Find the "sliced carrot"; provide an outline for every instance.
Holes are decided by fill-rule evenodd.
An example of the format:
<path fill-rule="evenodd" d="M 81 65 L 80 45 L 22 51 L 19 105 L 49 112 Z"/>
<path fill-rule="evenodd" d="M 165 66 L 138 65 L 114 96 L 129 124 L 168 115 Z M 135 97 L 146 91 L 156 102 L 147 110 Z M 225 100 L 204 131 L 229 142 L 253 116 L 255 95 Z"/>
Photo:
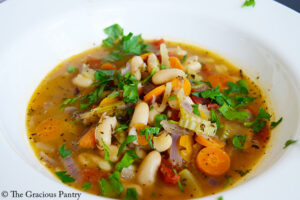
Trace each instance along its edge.
<path fill-rule="evenodd" d="M 60 120 L 50 118 L 52 119 L 47 119 L 41 122 L 36 128 L 37 136 L 39 137 L 40 141 L 49 141 L 57 139 L 63 131 L 63 124 Z"/>
<path fill-rule="evenodd" d="M 218 148 L 222 148 L 226 145 L 223 142 L 213 137 L 197 135 L 196 134 L 195 141 L 198 143 L 206 147 L 208 147 L 213 146 Z"/>
<path fill-rule="evenodd" d="M 173 79 L 172 83 L 172 87 L 173 89 L 176 88 L 179 90 L 183 88 L 184 92 L 186 96 L 189 96 L 191 92 L 191 86 L 190 81 L 186 78 L 178 77 L 174 79 Z"/>
<path fill-rule="evenodd" d="M 100 69 L 113 70 L 117 69 L 116 68 L 114 65 L 109 63 L 104 63 L 106 64 L 102 64 L 100 67 Z"/>
<path fill-rule="evenodd" d="M 100 102 L 99 106 L 104 106 L 115 103 L 116 102 L 120 99 L 117 97 L 113 98 L 107 97 L 105 98 Z"/>
<path fill-rule="evenodd" d="M 95 127 L 93 127 L 89 129 L 88 132 L 83 135 L 79 141 L 79 146 L 82 148 L 92 149 L 96 147 L 95 136 Z"/>
<path fill-rule="evenodd" d="M 183 70 L 183 66 L 178 58 L 174 56 L 170 57 L 169 58 L 170 65 L 172 68 L 176 68 L 182 70 Z"/>
<path fill-rule="evenodd" d="M 228 87 L 227 83 L 231 81 L 234 82 L 234 79 L 228 75 L 226 74 L 222 74 L 218 73 L 220 74 L 214 74 L 207 77 L 208 81 L 211 83 L 214 88 L 219 85 L 220 85 L 220 89 L 222 90 L 228 88 Z"/>
<path fill-rule="evenodd" d="M 148 52 L 150 53 L 146 53 L 139 56 L 141 57 L 144 61 L 146 61 L 148 57 L 152 52 Z"/>
<path fill-rule="evenodd" d="M 160 85 L 162 86 L 159 86 L 155 88 L 149 92 L 144 96 L 144 100 L 148 102 L 151 101 L 154 96 L 158 96 L 164 93 L 164 92 L 166 88 L 166 86 L 164 85 Z"/>
<path fill-rule="evenodd" d="M 100 69 L 102 61 L 101 60 L 101 59 L 96 58 L 89 56 L 86 58 L 86 63 L 89 64 L 89 68 L 94 69 Z"/>
<path fill-rule="evenodd" d="M 137 134 L 137 141 L 139 145 L 143 145 L 143 146 L 148 144 L 148 142 L 145 137 L 145 135 L 141 135 L 140 132 L 141 130 L 147 127 L 148 126 L 142 123 L 138 123 L 134 125 L 135 130 L 136 128 Z"/>
<path fill-rule="evenodd" d="M 222 175 L 226 173 L 230 167 L 230 158 L 228 154 L 224 151 L 221 149 L 214 147 L 206 147 L 206 148 L 201 149 L 196 158 L 196 164 L 199 169 L 207 175 L 218 176 Z"/>

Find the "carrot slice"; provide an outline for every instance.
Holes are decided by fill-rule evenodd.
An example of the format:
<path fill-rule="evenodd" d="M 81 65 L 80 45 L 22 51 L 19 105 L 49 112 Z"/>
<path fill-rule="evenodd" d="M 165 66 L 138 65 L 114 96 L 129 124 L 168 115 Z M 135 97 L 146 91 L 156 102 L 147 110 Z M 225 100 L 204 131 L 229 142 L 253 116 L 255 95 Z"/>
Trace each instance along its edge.
<path fill-rule="evenodd" d="M 104 106 L 115 103 L 116 102 L 119 100 L 118 97 L 113 98 L 107 97 L 105 98 L 100 102 L 99 106 Z"/>
<path fill-rule="evenodd" d="M 233 82 L 234 80 L 233 78 L 226 74 L 222 74 L 218 73 L 220 74 L 214 74 L 207 77 L 208 81 L 211 83 L 214 88 L 219 85 L 220 85 L 220 89 L 222 90 L 228 88 L 228 87 L 227 83 L 231 81 Z"/>
<path fill-rule="evenodd" d="M 143 146 L 148 144 L 148 142 L 145 137 L 145 135 L 141 135 L 140 132 L 141 130 L 147 127 L 148 126 L 142 123 L 138 123 L 134 125 L 135 130 L 136 128 L 137 134 L 137 141 L 139 145 L 143 145 Z"/>
<path fill-rule="evenodd" d="M 106 64 L 102 64 L 100 67 L 100 69 L 113 70 L 117 69 L 116 68 L 114 65 L 109 63 L 104 63 Z"/>
<path fill-rule="evenodd" d="M 177 68 L 178 69 L 183 70 L 183 66 L 180 61 L 177 57 L 171 56 L 173 57 L 169 57 L 170 66 L 173 68 Z"/>
<path fill-rule="evenodd" d="M 49 141 L 57 139 L 63 131 L 63 124 L 60 120 L 50 118 L 52 119 L 47 119 L 41 122 L 36 128 L 37 136 L 39 137 L 40 141 Z"/>
<path fill-rule="evenodd" d="M 228 154 L 224 151 L 221 149 L 214 147 L 206 147 L 201 150 L 198 154 L 196 158 L 196 164 L 199 169 L 203 172 L 208 175 L 217 176 L 223 175 L 230 167 L 230 158 Z"/>
<path fill-rule="evenodd" d="M 95 138 L 95 127 L 93 127 L 89 129 L 87 133 L 84 134 L 86 135 L 83 135 L 79 141 L 79 146 L 82 148 L 92 149 L 96 147 Z"/>
<path fill-rule="evenodd" d="M 205 137 L 207 136 L 196 135 L 195 139 L 197 143 L 198 143 L 206 147 L 213 146 L 218 148 L 222 148 L 226 145 L 223 142 L 213 137 L 207 137 L 209 136 Z"/>
<path fill-rule="evenodd" d="M 190 81 L 186 78 L 178 77 L 174 79 L 173 79 L 172 83 L 172 87 L 173 89 L 176 88 L 179 90 L 183 88 L 184 92 L 186 96 L 189 96 L 191 92 L 191 86 Z"/>
<path fill-rule="evenodd" d="M 164 92 L 166 88 L 166 86 L 164 85 L 160 85 L 162 86 L 159 86 L 155 88 L 149 92 L 144 96 L 144 100 L 148 102 L 151 101 L 154 96 L 158 96 L 164 93 Z"/>
<path fill-rule="evenodd" d="M 89 68 L 94 69 L 98 69 L 102 66 L 101 65 L 102 60 L 100 59 L 89 56 L 86 58 L 86 63 L 89 64 Z"/>

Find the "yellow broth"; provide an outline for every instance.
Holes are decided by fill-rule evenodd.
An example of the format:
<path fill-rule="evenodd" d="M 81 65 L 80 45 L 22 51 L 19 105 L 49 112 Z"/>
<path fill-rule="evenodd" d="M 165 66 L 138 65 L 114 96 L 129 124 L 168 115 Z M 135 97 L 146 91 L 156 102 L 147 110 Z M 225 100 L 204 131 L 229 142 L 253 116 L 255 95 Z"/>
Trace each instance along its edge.
<path fill-rule="evenodd" d="M 78 160 L 79 154 L 86 152 L 99 156 L 102 155 L 97 148 L 93 149 L 83 149 L 78 147 L 78 140 L 85 134 L 89 127 L 73 119 L 72 114 L 60 109 L 64 100 L 79 94 L 86 94 L 90 92 L 90 89 L 76 89 L 71 80 L 78 74 L 83 63 L 87 57 L 103 58 L 108 55 L 108 51 L 102 47 L 95 47 L 67 59 L 54 68 L 44 79 L 39 85 L 35 91 L 28 105 L 26 122 L 29 141 L 37 157 L 50 171 L 54 173 L 58 171 L 67 171 L 61 160 L 59 149 L 63 143 L 72 153 L 72 157 L 80 171 L 92 167 L 82 165 Z M 230 156 L 231 161 L 230 168 L 225 175 L 215 177 L 206 175 L 197 168 L 194 160 L 200 148 L 194 140 L 194 145 L 193 160 L 184 167 L 189 169 L 196 178 L 203 191 L 204 196 L 213 194 L 229 188 L 244 177 L 255 165 L 264 154 L 269 135 L 269 130 L 265 130 L 263 133 L 253 134 L 253 138 L 249 143 L 250 147 L 244 150 L 235 149 L 228 140 L 224 149 Z M 268 109 L 261 91 L 257 85 L 251 80 L 238 68 L 216 54 L 192 45 L 188 44 L 173 42 L 166 42 L 168 47 L 175 47 L 179 46 L 188 52 L 188 56 L 193 55 L 197 55 L 203 64 L 201 74 L 206 81 L 206 76 L 203 70 L 208 68 L 213 73 L 218 73 L 223 70 L 225 65 L 225 73 L 236 79 L 242 79 L 246 80 L 249 86 L 249 96 L 258 97 L 255 101 L 249 104 L 249 107 L 256 112 L 261 107 Z M 181 199 L 197 198 L 193 194 L 187 193 L 182 193 L 179 189 L 177 184 L 165 184 L 158 173 L 155 184 L 151 187 L 147 187 L 141 186 L 143 194 L 138 199 Z M 49 119 L 60 125 L 53 131 L 58 131 L 59 136 L 52 140 L 44 140 L 38 131 L 38 125 Z M 237 124 L 235 132 L 242 132 L 246 130 L 239 122 L 233 121 L 229 121 L 220 115 L 220 124 Z M 94 194 L 101 195 L 99 184 L 92 184 L 91 188 L 85 191 Z M 69 184 L 72 187 L 82 190 L 82 186 L 85 181 L 77 181 Z M 125 58 L 115 63 L 117 67 L 123 67 L 129 58 Z M 133 183 L 137 184 L 135 179 L 128 181 L 122 180 L 125 186 Z M 67 72 L 68 66 L 73 66 L 78 69 L 72 73 Z M 79 102 L 71 106 L 79 107 Z M 94 170 L 102 171 L 93 165 Z M 45 160 L 45 153 L 47 158 Z"/>

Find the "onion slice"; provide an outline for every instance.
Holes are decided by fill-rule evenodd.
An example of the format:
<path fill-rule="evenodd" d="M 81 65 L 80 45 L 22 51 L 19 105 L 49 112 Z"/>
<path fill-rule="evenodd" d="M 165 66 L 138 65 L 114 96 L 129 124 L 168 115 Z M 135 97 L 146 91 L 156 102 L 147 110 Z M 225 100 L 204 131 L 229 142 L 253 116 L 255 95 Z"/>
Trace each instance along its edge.
<path fill-rule="evenodd" d="M 172 140 L 172 144 L 170 150 L 170 160 L 172 164 L 180 167 L 181 165 L 182 167 L 183 161 L 179 151 L 178 145 L 179 139 L 182 136 L 173 134 L 172 136 L 171 134 Z"/>
<path fill-rule="evenodd" d="M 173 135 L 179 135 L 179 136 L 187 134 L 185 135 L 191 135 L 192 133 L 181 127 L 176 124 L 171 123 L 166 120 L 164 120 L 160 123 L 164 129 L 169 133 Z"/>
<path fill-rule="evenodd" d="M 80 171 L 78 167 L 75 163 L 72 157 L 66 157 L 68 158 L 63 158 L 61 159 L 63 164 L 65 168 L 68 172 L 73 178 L 77 179 L 79 176 Z"/>
<path fill-rule="evenodd" d="M 166 88 L 165 90 L 163 99 L 161 104 L 157 110 L 157 111 L 161 113 L 162 112 L 166 109 L 167 105 L 168 99 L 170 96 L 172 89 L 172 82 L 168 82 L 167 84 L 166 82 Z"/>

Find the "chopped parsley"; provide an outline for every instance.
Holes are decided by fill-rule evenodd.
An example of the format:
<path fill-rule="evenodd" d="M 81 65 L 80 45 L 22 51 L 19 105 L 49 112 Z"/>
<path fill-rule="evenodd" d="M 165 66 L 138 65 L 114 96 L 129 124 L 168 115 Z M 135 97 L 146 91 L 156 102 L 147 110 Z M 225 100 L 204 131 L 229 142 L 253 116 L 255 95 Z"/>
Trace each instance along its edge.
<path fill-rule="evenodd" d="M 193 109 L 193 113 L 198 116 L 200 117 L 201 116 L 200 113 L 198 106 L 198 104 L 194 104 L 192 105 Z"/>
<path fill-rule="evenodd" d="M 246 105 L 252 102 L 256 99 L 255 97 L 243 96 L 235 96 L 234 99 L 235 100 L 237 105 L 236 104 L 235 109 L 242 107 L 248 106 Z"/>
<path fill-rule="evenodd" d="M 65 144 L 64 144 L 60 147 L 59 152 L 62 157 L 62 158 L 66 158 L 70 156 L 71 154 L 72 156 L 72 154 L 71 150 L 66 149 Z"/>
<path fill-rule="evenodd" d="M 235 135 L 232 140 L 232 142 L 234 147 L 239 149 L 243 149 L 247 136 L 239 135 Z"/>
<path fill-rule="evenodd" d="M 133 163 L 135 159 L 140 159 L 133 150 L 127 150 L 126 152 L 120 161 L 116 166 L 116 170 L 121 172 L 123 168 L 127 168 L 128 167 Z"/>
<path fill-rule="evenodd" d="M 124 87 L 123 98 L 124 96 L 123 101 L 129 103 L 136 103 L 139 99 L 138 89 L 138 85 L 136 84 L 132 84 L 130 85 L 125 85 Z"/>
<path fill-rule="evenodd" d="M 221 126 L 219 122 L 219 118 L 217 114 L 215 113 L 213 109 L 210 110 L 211 114 L 211 122 L 216 123 L 217 127 L 217 129 L 221 128 Z"/>
<path fill-rule="evenodd" d="M 121 94 L 117 91 L 115 91 L 108 95 L 109 98 L 114 98 L 119 96 Z"/>
<path fill-rule="evenodd" d="M 177 99 L 176 96 L 171 96 L 167 99 L 170 101 L 176 100 Z"/>
<path fill-rule="evenodd" d="M 238 80 L 236 84 L 232 82 L 231 81 L 226 84 L 229 86 L 229 89 L 224 91 L 224 94 L 228 95 L 234 93 L 244 94 L 247 95 L 248 93 L 248 85 L 246 81 L 244 80 Z"/>
<path fill-rule="evenodd" d="M 178 184 L 179 188 L 182 193 L 184 193 L 184 190 L 181 182 L 179 179 Z M 176 169 L 173 169 L 174 173 L 177 174 L 178 174 Z"/>
<path fill-rule="evenodd" d="M 106 197 L 116 198 L 117 197 L 123 192 L 124 188 L 120 180 L 120 172 L 118 171 L 116 171 L 110 175 L 108 179 L 103 178 L 99 181 L 98 181 L 100 186 L 102 195 Z"/>
<path fill-rule="evenodd" d="M 145 138 L 148 142 L 151 148 L 153 149 L 152 138 L 151 140 L 151 135 L 157 135 L 159 132 L 160 128 L 158 127 L 148 127 L 146 128 L 141 130 L 140 133 L 141 135 L 145 135 Z"/>
<path fill-rule="evenodd" d="M 161 64 L 160 67 L 160 69 L 166 69 L 167 67 L 165 65 Z"/>
<path fill-rule="evenodd" d="M 153 68 L 149 76 L 145 78 L 142 82 L 144 84 L 148 82 L 156 72 L 158 70 L 155 68 Z"/>
<path fill-rule="evenodd" d="M 223 185 L 223 189 L 227 188 L 229 186 L 233 183 L 234 179 L 230 176 L 226 175 L 225 176 L 227 179 L 226 183 Z"/>
<path fill-rule="evenodd" d="M 296 143 L 297 141 L 298 140 L 293 140 L 291 139 L 286 141 L 284 146 L 283 149 L 284 149 L 291 145 Z"/>
<path fill-rule="evenodd" d="M 154 109 L 154 106 L 152 104 L 150 107 L 150 111 Z"/>
<path fill-rule="evenodd" d="M 221 196 L 217 198 L 219 199 L 217 200 L 223 200 L 223 197 Z"/>
<path fill-rule="evenodd" d="M 178 124 L 178 122 L 173 120 L 168 120 L 168 122 L 174 124 Z"/>
<path fill-rule="evenodd" d="M 206 84 L 207 85 L 211 88 L 213 88 L 210 82 L 208 81 L 203 81 L 189 80 L 194 84 Z"/>
<path fill-rule="evenodd" d="M 272 122 L 271 123 L 270 128 L 273 129 L 277 126 L 282 122 L 283 118 L 281 117 L 278 121 Z"/>
<path fill-rule="evenodd" d="M 154 121 L 154 125 L 157 127 L 161 128 L 162 127 L 160 123 L 162 122 L 160 121 L 167 120 L 167 116 L 164 114 L 158 114 L 160 115 L 156 115 Z"/>
<path fill-rule="evenodd" d="M 75 179 L 68 174 L 67 175 L 67 171 L 58 171 L 60 172 L 55 172 L 55 173 L 58 177 L 63 183 L 71 183 L 75 181 Z"/>
<path fill-rule="evenodd" d="M 242 7 L 247 7 L 251 6 L 254 7 L 256 3 L 255 0 L 245 0 L 244 5 L 243 3 Z"/>
<path fill-rule="evenodd" d="M 186 61 L 187 55 L 183 55 L 185 56 L 179 61 L 182 63 L 184 63 Z"/>
<path fill-rule="evenodd" d="M 267 120 L 271 118 L 271 115 L 262 108 L 260 106 L 258 114 L 255 119 L 251 122 L 246 122 L 243 124 L 247 127 L 248 127 L 252 128 L 255 133 L 257 133 L 261 131 L 265 126 L 267 123 L 266 119 Z"/>
<path fill-rule="evenodd" d="M 68 74 L 69 73 L 72 73 L 76 71 L 77 68 L 73 66 L 69 66 L 67 69 Z"/>
<path fill-rule="evenodd" d="M 105 153 L 104 159 L 106 160 L 104 161 L 108 161 L 109 159 L 109 155 L 110 149 L 109 148 L 105 143 L 102 137 L 101 140 L 101 141 L 103 145 Z"/>
<path fill-rule="evenodd" d="M 228 104 L 223 104 L 218 110 L 221 112 L 226 119 L 233 120 L 237 119 L 238 120 L 244 121 L 248 118 L 249 114 L 248 112 L 244 111 L 239 111 L 235 110 L 232 106 L 231 108 Z"/>
<path fill-rule="evenodd" d="M 86 190 L 90 189 L 91 185 L 92 185 L 91 182 L 87 182 L 82 185 L 82 190 L 86 191 Z"/>
<path fill-rule="evenodd" d="M 123 200 L 138 200 L 138 196 L 137 192 L 135 188 L 127 188 L 126 195 Z"/>
<path fill-rule="evenodd" d="M 128 125 L 124 124 L 120 124 L 120 126 L 114 131 L 117 132 L 128 129 Z"/>
<path fill-rule="evenodd" d="M 117 157 L 118 156 L 122 153 L 122 152 L 126 145 L 135 141 L 136 139 L 137 141 L 137 136 L 133 135 L 128 135 L 124 142 L 122 143 L 118 151 Z"/>
<path fill-rule="evenodd" d="M 74 104 L 78 99 L 78 97 L 73 97 L 75 98 L 69 98 L 65 99 L 60 107 L 62 109 L 63 109 L 68 105 Z"/>

